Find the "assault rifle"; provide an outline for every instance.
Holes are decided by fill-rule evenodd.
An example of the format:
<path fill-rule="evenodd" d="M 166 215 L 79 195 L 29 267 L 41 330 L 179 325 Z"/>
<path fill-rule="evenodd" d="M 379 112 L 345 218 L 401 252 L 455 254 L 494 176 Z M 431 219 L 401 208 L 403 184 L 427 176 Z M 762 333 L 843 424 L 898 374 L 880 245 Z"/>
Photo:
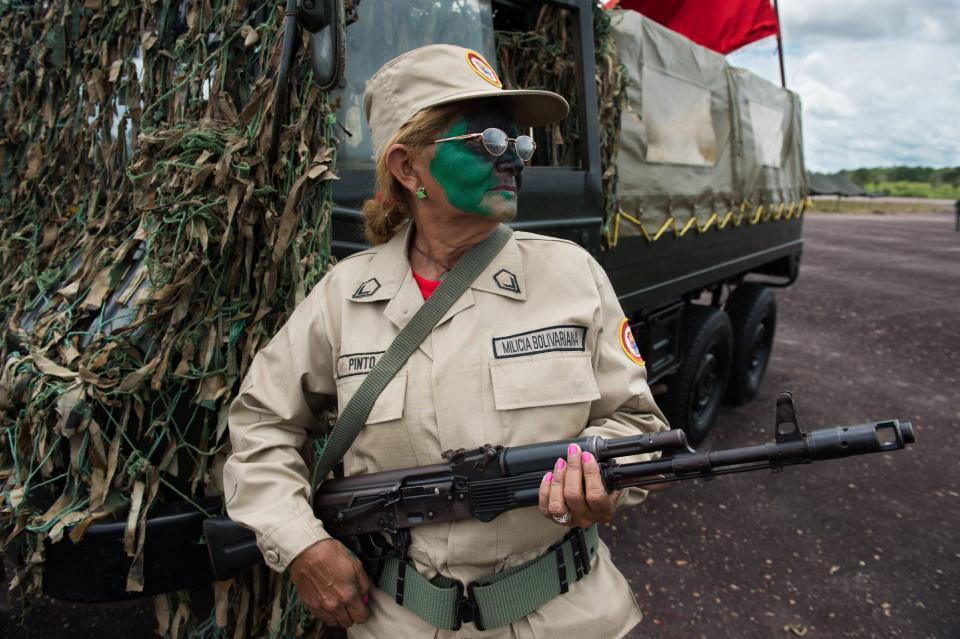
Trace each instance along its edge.
<path fill-rule="evenodd" d="M 566 456 L 568 444 L 575 443 L 596 457 L 607 492 L 619 489 L 768 469 L 777 472 L 788 466 L 862 454 L 899 450 L 916 441 L 911 423 L 890 420 L 801 432 L 791 393 L 785 392 L 778 397 L 775 442 L 726 450 L 698 452 L 689 447 L 683 430 L 671 430 L 613 439 L 588 437 L 507 448 L 488 445 L 472 450 L 447 451 L 445 463 L 328 480 L 321 485 L 315 497 L 315 512 L 327 531 L 364 557 L 374 559 L 391 555 L 407 547 L 410 529 L 419 525 L 474 518 L 486 522 L 509 510 L 537 505 L 539 484 L 558 458 Z M 203 526 L 216 579 L 228 579 L 262 560 L 252 532 L 225 517 L 207 519 Z M 661 452 L 661 458 L 644 462 L 619 464 L 616 458 L 652 452 Z"/>

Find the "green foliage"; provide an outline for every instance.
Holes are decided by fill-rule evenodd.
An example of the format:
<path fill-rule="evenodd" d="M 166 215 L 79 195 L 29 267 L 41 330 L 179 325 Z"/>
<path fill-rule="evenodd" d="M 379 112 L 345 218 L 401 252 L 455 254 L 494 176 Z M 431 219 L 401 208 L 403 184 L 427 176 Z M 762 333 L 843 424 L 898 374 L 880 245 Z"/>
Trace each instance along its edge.
<path fill-rule="evenodd" d="M 882 215 L 893 214 L 924 214 L 942 212 L 950 212 L 954 210 L 952 204 L 945 204 L 936 200 L 884 198 L 853 198 L 830 196 L 816 196 L 811 199 L 811 205 L 807 212 L 816 213 L 849 214 Z"/>
<path fill-rule="evenodd" d="M 910 166 L 860 168 L 840 172 L 871 193 L 902 197 L 916 197 L 946 199 L 960 198 L 960 167 L 939 168 Z"/>
<path fill-rule="evenodd" d="M 868 182 L 864 187 L 869 193 L 900 197 L 911 197 L 941 199 L 955 199 L 960 198 L 960 187 L 951 184 L 907 181 L 881 181 L 877 182 Z"/>

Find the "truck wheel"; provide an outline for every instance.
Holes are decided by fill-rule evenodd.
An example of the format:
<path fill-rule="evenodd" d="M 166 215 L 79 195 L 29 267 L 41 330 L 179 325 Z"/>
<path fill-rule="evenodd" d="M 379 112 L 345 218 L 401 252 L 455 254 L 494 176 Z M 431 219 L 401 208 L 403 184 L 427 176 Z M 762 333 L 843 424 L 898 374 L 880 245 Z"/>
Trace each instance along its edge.
<path fill-rule="evenodd" d="M 729 404 L 740 405 L 756 397 L 765 374 L 771 355 L 776 325 L 776 301 L 773 292 L 767 287 L 754 283 L 748 283 L 740 286 L 732 293 L 725 307 L 732 323 L 734 348 L 730 380 L 725 399 Z"/>
<path fill-rule="evenodd" d="M 732 330 L 730 320 L 725 312 L 712 307 L 688 305 L 686 310 L 684 358 L 680 370 L 667 379 L 668 392 L 663 405 L 664 412 L 673 427 L 684 429 L 691 445 L 697 445 L 704 439 L 714 423 L 723 398 L 729 376 L 732 352 Z"/>

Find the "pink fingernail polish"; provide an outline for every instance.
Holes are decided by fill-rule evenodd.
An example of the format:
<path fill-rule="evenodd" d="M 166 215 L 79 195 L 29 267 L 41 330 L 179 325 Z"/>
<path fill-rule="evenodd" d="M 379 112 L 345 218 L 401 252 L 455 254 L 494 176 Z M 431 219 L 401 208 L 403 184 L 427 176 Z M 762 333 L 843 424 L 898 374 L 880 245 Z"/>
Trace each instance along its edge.
<path fill-rule="evenodd" d="M 543 481 L 544 483 L 548 483 L 552 481 L 553 477 L 553 473 L 552 471 L 547 473 L 544 477 Z"/>
<path fill-rule="evenodd" d="M 579 447 L 575 444 L 571 443 L 568 447 L 568 457 L 571 457 L 577 455 L 579 451 Z"/>
<path fill-rule="evenodd" d="M 369 604 L 369 597 L 368 595 L 364 595 L 362 598 L 362 600 L 365 605 L 368 604 Z"/>
<path fill-rule="evenodd" d="M 566 463 L 562 458 L 558 458 L 555 468 L 555 472 L 559 472 L 565 469 Z"/>
<path fill-rule="evenodd" d="M 591 454 L 588 452 L 583 452 L 581 458 L 582 458 L 582 462 L 586 464 L 591 463 L 593 459 Z"/>

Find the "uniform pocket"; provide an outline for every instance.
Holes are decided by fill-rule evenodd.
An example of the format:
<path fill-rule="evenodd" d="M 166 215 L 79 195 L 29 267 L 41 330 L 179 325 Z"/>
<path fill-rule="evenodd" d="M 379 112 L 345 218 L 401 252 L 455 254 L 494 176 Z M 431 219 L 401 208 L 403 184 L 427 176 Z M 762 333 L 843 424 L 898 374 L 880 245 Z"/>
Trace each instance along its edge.
<path fill-rule="evenodd" d="M 590 354 L 561 357 L 534 357 L 530 359 L 491 362 L 490 367 L 496 409 L 501 410 L 513 410 L 525 408 L 557 406 L 594 401 L 600 397 L 594 374 Z"/>
<path fill-rule="evenodd" d="M 403 414 L 407 376 L 407 372 L 398 372 L 387 385 L 378 397 L 365 423 L 372 424 L 402 419 Z M 353 396 L 367 375 L 356 375 L 337 380 L 338 409 L 342 411 Z"/>

